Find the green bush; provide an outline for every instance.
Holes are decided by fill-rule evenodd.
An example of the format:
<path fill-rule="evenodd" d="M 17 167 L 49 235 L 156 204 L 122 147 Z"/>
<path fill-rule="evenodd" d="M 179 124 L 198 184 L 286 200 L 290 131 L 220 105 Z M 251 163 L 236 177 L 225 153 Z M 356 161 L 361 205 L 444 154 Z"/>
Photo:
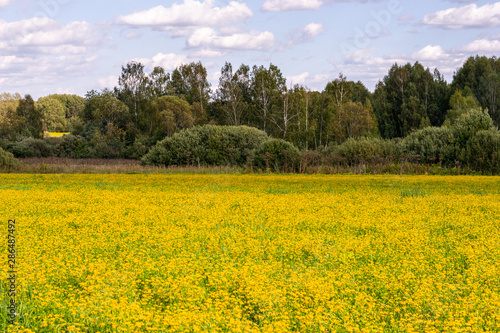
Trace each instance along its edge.
<path fill-rule="evenodd" d="M 254 155 L 254 162 L 256 167 L 264 170 L 268 170 L 278 172 L 284 171 L 285 172 L 292 172 L 296 170 L 299 163 L 300 151 L 291 143 L 281 139 L 269 139 L 261 144 L 255 152 Z"/>
<path fill-rule="evenodd" d="M 139 160 L 147 154 L 150 148 L 150 140 L 148 137 L 144 136 L 143 137 L 139 137 L 135 139 L 134 143 L 126 148 L 125 155 L 126 158 L 134 159 Z"/>
<path fill-rule="evenodd" d="M 442 162 L 446 165 L 454 165 L 457 158 L 457 152 L 453 130 L 447 127 L 428 127 L 412 133 L 402 140 L 401 145 L 403 153 L 419 157 L 419 162 L 426 164 L 433 164 Z"/>
<path fill-rule="evenodd" d="M 388 159 L 392 161 L 400 155 L 400 149 L 397 143 L 393 141 L 376 138 L 359 138 L 357 139 L 349 139 L 343 143 L 332 148 L 329 153 L 351 165 L 356 165 L 362 163 L 375 163 L 384 161 Z"/>
<path fill-rule="evenodd" d="M 6 149 L 5 150 L 11 153 L 17 158 L 24 158 L 37 157 L 37 153 L 35 150 L 35 148 L 24 143 L 25 142 L 27 142 L 28 138 L 25 138 L 21 137 L 17 139 L 20 140 L 15 142 L 10 142 L 6 145 Z"/>
<path fill-rule="evenodd" d="M 1 148 L 0 149 L 0 168 L 3 169 L 13 169 L 19 167 L 21 164 L 14 156 L 12 153 L 6 151 Z"/>
<path fill-rule="evenodd" d="M 245 164 L 252 151 L 268 138 L 265 133 L 257 129 L 245 126 L 225 126 L 205 125 L 183 130 L 157 143 L 142 159 L 142 163 L 146 165 L 162 165 L 166 166 L 175 165 L 181 166 L 186 165 L 226 165 L 241 166 Z"/>
<path fill-rule="evenodd" d="M 497 174 L 500 173 L 500 133 L 496 130 L 483 130 L 476 133 L 467 143 L 465 150 L 465 162 L 472 168 L 478 171 L 493 173 Z"/>
<path fill-rule="evenodd" d="M 83 137 L 71 135 L 66 135 L 62 137 L 60 142 L 55 149 L 55 155 L 59 157 L 72 158 L 86 158 L 90 157 L 90 153 L 87 141 Z"/>
<path fill-rule="evenodd" d="M 29 147 L 33 149 L 34 155 L 36 157 L 51 157 L 53 154 L 53 148 L 54 148 L 50 143 L 43 139 L 26 138 L 20 143 L 23 145 Z"/>
<path fill-rule="evenodd" d="M 469 139 L 473 137 L 476 133 L 482 130 L 491 130 L 495 129 L 493 121 L 487 111 L 482 111 L 478 109 L 471 109 L 466 113 L 460 116 L 455 122 L 452 127 L 453 132 L 456 139 L 456 142 L 461 149 L 465 148 L 466 145 Z"/>
<path fill-rule="evenodd" d="M 117 158 L 121 157 L 123 148 L 118 145 L 113 145 L 108 142 L 104 141 L 99 141 L 88 149 L 88 157 L 94 158 L 111 159 Z"/>

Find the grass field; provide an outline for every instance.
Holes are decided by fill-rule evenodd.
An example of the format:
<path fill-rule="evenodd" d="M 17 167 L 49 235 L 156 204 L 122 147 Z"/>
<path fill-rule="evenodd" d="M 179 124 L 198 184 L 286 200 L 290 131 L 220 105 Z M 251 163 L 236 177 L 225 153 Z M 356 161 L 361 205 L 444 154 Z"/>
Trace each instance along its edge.
<path fill-rule="evenodd" d="M 0 218 L 6 236 L 8 219 L 15 219 L 17 227 L 17 326 L 8 328 L 5 310 L 8 303 L 7 259 L 1 261 L 2 300 L 0 318 L 0 331 L 37 332 L 490 332 L 500 332 L 500 180 L 494 177 L 222 175 L 38 175 L 4 174 L 0 176 Z"/>

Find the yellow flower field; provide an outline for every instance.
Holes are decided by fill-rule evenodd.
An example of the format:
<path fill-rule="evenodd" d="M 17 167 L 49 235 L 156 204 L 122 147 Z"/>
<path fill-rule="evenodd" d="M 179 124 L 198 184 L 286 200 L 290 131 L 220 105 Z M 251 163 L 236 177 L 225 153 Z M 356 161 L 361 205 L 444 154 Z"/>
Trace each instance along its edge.
<path fill-rule="evenodd" d="M 468 332 L 500 332 L 500 181 L 496 177 L 233 175 L 26 175 L 1 174 L 0 179 L 0 217 L 4 235 L 8 234 L 7 221 L 15 218 L 17 227 L 17 325 L 9 327 L 6 315 L 8 279 L 7 252 L 3 251 L 0 276 L 2 283 L 0 331 L 33 332 Z M 2 237 L 2 249 L 7 249 L 7 237 Z"/>

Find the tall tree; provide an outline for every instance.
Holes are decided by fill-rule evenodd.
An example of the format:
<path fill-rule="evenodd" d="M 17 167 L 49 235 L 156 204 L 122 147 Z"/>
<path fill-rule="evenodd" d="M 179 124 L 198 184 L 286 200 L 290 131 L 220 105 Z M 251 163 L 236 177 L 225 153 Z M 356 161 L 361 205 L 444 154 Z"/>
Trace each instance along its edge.
<path fill-rule="evenodd" d="M 449 126 L 453 125 L 461 116 L 466 114 L 469 110 L 474 109 L 478 109 L 478 104 L 470 91 L 466 90 L 465 94 L 459 89 L 457 89 L 450 99 L 450 110 L 448 111 L 444 125 Z M 479 107 L 481 111 L 482 109 Z"/>
<path fill-rule="evenodd" d="M 35 103 L 31 96 L 29 94 L 19 101 L 19 104 L 16 110 L 18 116 L 25 125 L 25 126 L 22 130 L 21 134 L 31 136 L 35 138 L 43 138 L 43 117 L 40 111 L 36 108 Z"/>
<path fill-rule="evenodd" d="M 193 62 L 186 65 L 181 65 L 178 70 L 180 72 L 183 82 L 182 86 L 185 91 L 185 95 L 186 99 L 193 107 L 196 123 L 203 123 L 206 119 L 206 110 L 210 97 L 211 90 L 210 89 L 210 84 L 207 79 L 207 71 L 201 62 L 195 63 Z"/>
<path fill-rule="evenodd" d="M 237 126 L 242 125 L 242 119 L 248 107 L 248 104 L 244 94 L 248 94 L 250 77 L 249 79 L 249 66 L 241 65 L 239 69 L 234 73 L 231 63 L 226 62 L 221 71 L 221 75 L 219 79 L 219 84 L 216 95 L 221 103 L 221 107 L 224 112 L 225 119 L 227 124 Z"/>
<path fill-rule="evenodd" d="M 157 136 L 159 137 L 170 136 L 179 130 L 191 127 L 194 125 L 194 117 L 191 105 L 185 100 L 176 96 L 164 96 L 159 98 L 152 103 L 152 107 L 156 110 L 158 116 L 157 131 L 158 131 Z"/>
<path fill-rule="evenodd" d="M 129 106 L 129 110 L 133 112 L 133 116 L 136 127 L 139 127 L 139 115 L 141 112 L 141 105 L 144 95 L 145 86 L 147 82 L 147 77 L 144 71 L 144 65 L 138 62 L 133 61 L 122 67 L 122 72 L 118 82 L 121 90 L 122 100 Z"/>
<path fill-rule="evenodd" d="M 171 77 L 170 73 L 165 72 L 164 68 L 157 66 L 153 70 L 149 75 L 147 79 L 147 85 L 146 92 L 148 100 L 154 100 L 162 96 L 167 95 L 173 95 L 174 92 L 171 89 Z"/>
<path fill-rule="evenodd" d="M 258 67 L 254 65 L 251 75 L 251 82 L 255 119 L 255 124 L 261 129 L 268 134 L 272 134 L 273 130 L 269 128 L 269 124 L 272 113 L 278 108 L 280 108 L 280 94 L 286 90 L 286 81 L 278 67 L 272 64 L 271 63 L 268 69 L 263 66 Z"/>
<path fill-rule="evenodd" d="M 468 58 L 461 68 L 455 73 L 452 85 L 452 91 L 459 89 L 463 90 L 468 87 L 472 92 L 482 108 L 488 110 L 496 125 L 500 126 L 500 60 L 496 57 L 477 56 Z"/>
<path fill-rule="evenodd" d="M 325 130 L 327 133 L 327 138 L 333 138 L 337 142 L 341 142 L 347 139 L 369 134 L 376 123 L 371 105 L 369 101 L 370 93 L 361 82 L 348 81 L 344 75 L 340 73 L 338 78 L 328 83 L 325 88 L 323 94 L 327 104 L 328 120 Z"/>
<path fill-rule="evenodd" d="M 51 132 L 64 131 L 66 128 L 66 112 L 65 108 L 62 104 L 58 99 L 48 96 L 39 98 L 37 102 L 37 107 L 39 111 L 43 116 L 44 124 L 47 131 Z"/>
<path fill-rule="evenodd" d="M 22 97 L 19 93 L 12 94 L 8 93 L 4 93 L 0 94 L 0 120 L 7 115 L 8 112 L 16 109 L 19 103 L 19 100 L 23 98 Z"/>
<path fill-rule="evenodd" d="M 403 137 L 413 130 L 425 125 L 440 126 L 444 121 L 448 107 L 449 93 L 448 86 L 437 69 L 432 74 L 429 69 L 426 69 L 417 61 L 414 65 L 408 64 L 401 66 L 394 64 L 384 78 L 377 86 L 374 95 L 374 110 L 379 126 L 379 131 L 384 138 Z"/>

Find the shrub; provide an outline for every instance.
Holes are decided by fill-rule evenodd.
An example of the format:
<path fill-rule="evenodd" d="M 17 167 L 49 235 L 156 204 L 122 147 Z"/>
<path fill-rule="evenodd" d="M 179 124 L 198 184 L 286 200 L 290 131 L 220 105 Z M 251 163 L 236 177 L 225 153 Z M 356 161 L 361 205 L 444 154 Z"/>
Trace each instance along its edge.
<path fill-rule="evenodd" d="M 34 157 L 36 156 L 35 149 L 31 147 L 25 145 L 20 142 L 14 142 L 16 143 L 11 143 L 7 145 L 7 149 L 6 150 L 14 155 L 14 157 L 19 158 L 25 158 Z"/>
<path fill-rule="evenodd" d="M 462 115 L 457 119 L 452 127 L 453 132 L 455 136 L 458 146 L 463 149 L 466 145 L 468 140 L 474 136 L 478 132 L 482 130 L 491 130 L 495 129 L 492 118 L 490 116 L 487 111 L 482 111 L 478 109 L 471 109 L 466 113 Z"/>
<path fill-rule="evenodd" d="M 60 142 L 55 149 L 55 155 L 60 157 L 71 158 L 86 158 L 90 157 L 89 146 L 88 148 L 88 143 L 83 137 L 71 135 L 66 135 L 62 137 Z"/>
<path fill-rule="evenodd" d="M 465 161 L 471 167 L 478 171 L 488 172 L 497 174 L 500 173 L 500 133 L 496 130 L 483 130 L 476 133 L 467 143 L 465 150 Z"/>
<path fill-rule="evenodd" d="M 0 149 L 0 168 L 5 169 L 11 169 L 19 167 L 21 164 L 14 156 L 12 153 L 6 151 L 1 148 Z"/>
<path fill-rule="evenodd" d="M 23 145 L 27 147 L 29 147 L 33 149 L 34 157 L 48 157 L 52 156 L 54 147 L 49 144 L 50 143 L 43 139 L 26 138 L 20 143 Z"/>
<path fill-rule="evenodd" d="M 150 140 L 149 138 L 144 136 L 145 137 L 140 137 L 135 140 L 133 144 L 127 147 L 125 153 L 125 157 L 132 159 L 140 160 L 143 157 L 147 154 L 150 148 Z"/>
<path fill-rule="evenodd" d="M 180 166 L 193 164 L 204 165 L 226 165 L 241 166 L 245 164 L 252 151 L 268 138 L 265 133 L 257 129 L 245 126 L 224 126 L 206 125 L 183 130 L 157 143 L 142 159 L 142 163 L 146 165 L 166 165 L 164 166 L 176 165 Z"/>
<path fill-rule="evenodd" d="M 368 163 L 378 163 L 388 159 L 392 161 L 400 155 L 400 147 L 393 141 L 376 138 L 359 138 L 357 139 L 350 139 L 330 150 L 330 155 L 334 155 L 334 160 L 343 160 L 350 165 L 354 165 Z"/>
<path fill-rule="evenodd" d="M 112 159 L 121 157 L 121 151 L 123 149 L 119 146 L 111 144 L 105 141 L 98 141 L 88 149 L 88 157 L 97 158 L 108 159 Z"/>
<path fill-rule="evenodd" d="M 300 155 L 300 151 L 291 143 L 281 139 L 269 139 L 261 144 L 255 152 L 255 165 L 257 168 L 280 172 L 282 171 L 287 172 L 291 172 L 295 171 L 298 165 Z"/>
<path fill-rule="evenodd" d="M 427 164 L 432 164 L 442 162 L 448 165 L 454 165 L 455 161 L 457 158 L 457 150 L 455 144 L 455 138 L 452 130 L 447 127 L 428 127 L 412 133 L 402 140 L 401 145 L 404 153 L 410 155 L 419 156 L 419 162 Z"/>

